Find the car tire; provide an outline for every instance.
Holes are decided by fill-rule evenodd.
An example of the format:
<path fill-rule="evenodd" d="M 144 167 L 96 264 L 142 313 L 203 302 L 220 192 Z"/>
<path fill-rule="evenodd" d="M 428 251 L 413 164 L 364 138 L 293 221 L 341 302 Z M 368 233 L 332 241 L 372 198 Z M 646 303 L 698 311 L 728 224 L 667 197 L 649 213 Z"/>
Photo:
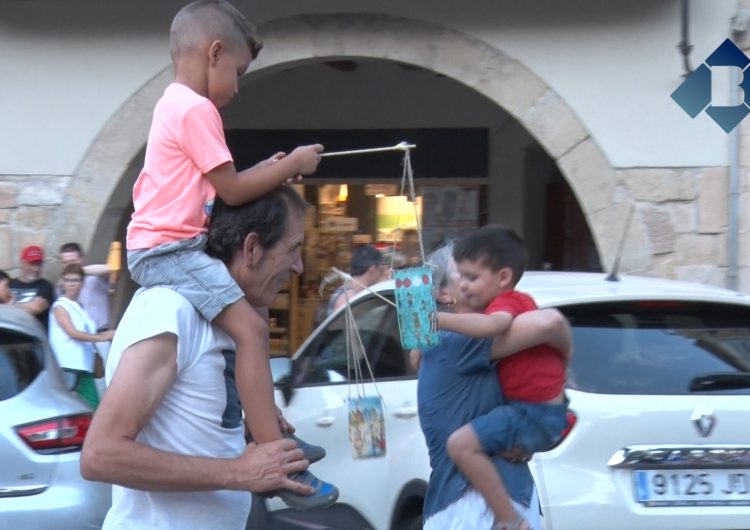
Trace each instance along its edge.
<path fill-rule="evenodd" d="M 411 515 L 405 518 L 397 525 L 396 530 L 422 530 L 423 527 L 422 522 L 422 514 L 417 514 L 415 515 Z"/>

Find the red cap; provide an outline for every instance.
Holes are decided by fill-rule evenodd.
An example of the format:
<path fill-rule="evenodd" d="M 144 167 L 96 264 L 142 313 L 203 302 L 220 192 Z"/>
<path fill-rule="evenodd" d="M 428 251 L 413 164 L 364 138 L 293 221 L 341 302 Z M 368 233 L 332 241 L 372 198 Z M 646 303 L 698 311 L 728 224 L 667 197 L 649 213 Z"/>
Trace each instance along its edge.
<path fill-rule="evenodd" d="M 38 246 L 34 245 L 26 246 L 22 251 L 21 256 L 21 260 L 28 263 L 33 263 L 40 262 L 44 260 L 44 253 L 42 248 Z"/>

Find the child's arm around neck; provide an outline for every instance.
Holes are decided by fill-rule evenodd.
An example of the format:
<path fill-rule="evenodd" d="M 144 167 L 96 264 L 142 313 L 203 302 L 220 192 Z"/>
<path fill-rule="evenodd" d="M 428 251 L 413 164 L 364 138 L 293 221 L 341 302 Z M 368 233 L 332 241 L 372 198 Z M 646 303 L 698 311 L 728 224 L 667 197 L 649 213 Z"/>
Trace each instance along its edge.
<path fill-rule="evenodd" d="M 491 338 L 500 336 L 508 329 L 513 320 L 512 314 L 504 311 L 499 311 L 488 315 L 479 313 L 465 313 L 459 314 L 438 312 L 437 317 L 438 328 L 466 335 L 477 338 Z"/>

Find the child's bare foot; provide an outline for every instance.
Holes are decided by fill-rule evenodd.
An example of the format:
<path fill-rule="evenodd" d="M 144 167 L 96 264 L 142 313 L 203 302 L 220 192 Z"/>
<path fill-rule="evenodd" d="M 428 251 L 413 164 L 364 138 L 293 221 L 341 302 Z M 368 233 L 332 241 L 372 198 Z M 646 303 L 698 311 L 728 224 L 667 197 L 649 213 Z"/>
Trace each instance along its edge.
<path fill-rule="evenodd" d="M 491 530 L 530 530 L 530 525 L 522 515 L 517 513 L 515 519 L 510 522 L 506 522 L 498 521 L 493 525 Z"/>

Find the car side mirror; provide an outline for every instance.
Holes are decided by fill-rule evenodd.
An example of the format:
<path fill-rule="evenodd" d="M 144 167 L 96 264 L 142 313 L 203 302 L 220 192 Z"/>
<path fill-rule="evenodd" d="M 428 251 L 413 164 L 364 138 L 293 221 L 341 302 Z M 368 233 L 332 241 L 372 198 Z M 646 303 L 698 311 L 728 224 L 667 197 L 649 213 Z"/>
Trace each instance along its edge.
<path fill-rule="evenodd" d="M 285 406 L 288 405 L 291 400 L 293 393 L 292 383 L 293 365 L 292 360 L 286 357 L 275 357 L 270 359 L 270 364 L 273 382 L 275 387 L 280 390 L 284 399 Z"/>

